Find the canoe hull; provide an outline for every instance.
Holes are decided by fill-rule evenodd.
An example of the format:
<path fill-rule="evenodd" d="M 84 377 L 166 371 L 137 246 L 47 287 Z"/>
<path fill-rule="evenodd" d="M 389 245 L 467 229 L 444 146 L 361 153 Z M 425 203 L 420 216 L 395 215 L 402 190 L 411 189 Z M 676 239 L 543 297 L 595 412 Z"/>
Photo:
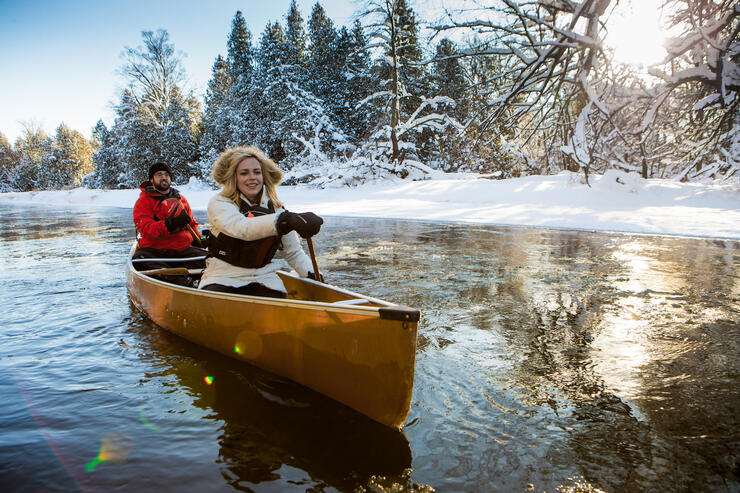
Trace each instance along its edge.
<path fill-rule="evenodd" d="M 400 428 L 409 413 L 413 385 L 418 317 L 418 311 L 368 298 L 387 305 L 359 307 L 338 305 L 333 302 L 352 297 L 345 291 L 287 275 L 283 276 L 290 293 L 300 299 L 322 293 L 322 302 L 297 299 L 279 300 L 211 292 L 176 286 L 139 274 L 129 265 L 127 272 L 127 286 L 132 302 L 159 326 L 198 344 L 295 381 L 336 400 L 387 426 Z"/>

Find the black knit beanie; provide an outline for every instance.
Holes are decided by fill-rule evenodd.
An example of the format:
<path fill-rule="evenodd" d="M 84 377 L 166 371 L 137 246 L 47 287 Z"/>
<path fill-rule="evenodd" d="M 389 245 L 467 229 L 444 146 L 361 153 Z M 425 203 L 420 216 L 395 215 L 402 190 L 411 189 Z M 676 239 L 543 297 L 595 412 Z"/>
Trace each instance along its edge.
<path fill-rule="evenodd" d="M 155 162 L 149 169 L 148 179 L 151 180 L 156 172 L 161 171 L 166 171 L 170 176 L 170 180 L 172 177 L 172 170 L 168 165 L 163 162 Z"/>

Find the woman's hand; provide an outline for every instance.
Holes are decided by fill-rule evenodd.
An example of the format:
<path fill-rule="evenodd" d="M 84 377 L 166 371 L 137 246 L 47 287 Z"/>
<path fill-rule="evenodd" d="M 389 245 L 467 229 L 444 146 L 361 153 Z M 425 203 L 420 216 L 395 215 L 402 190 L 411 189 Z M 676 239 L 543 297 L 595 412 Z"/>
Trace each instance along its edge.
<path fill-rule="evenodd" d="M 276 229 L 279 235 L 284 235 L 292 231 L 296 231 L 301 237 L 306 238 L 312 237 L 318 233 L 323 222 L 322 218 L 311 212 L 299 213 L 294 213 L 286 211 L 279 215 L 276 224 Z"/>
<path fill-rule="evenodd" d="M 319 278 L 313 273 L 315 272 L 308 272 L 307 276 L 306 277 L 313 280 L 326 283 L 325 279 L 324 274 L 320 274 Z"/>

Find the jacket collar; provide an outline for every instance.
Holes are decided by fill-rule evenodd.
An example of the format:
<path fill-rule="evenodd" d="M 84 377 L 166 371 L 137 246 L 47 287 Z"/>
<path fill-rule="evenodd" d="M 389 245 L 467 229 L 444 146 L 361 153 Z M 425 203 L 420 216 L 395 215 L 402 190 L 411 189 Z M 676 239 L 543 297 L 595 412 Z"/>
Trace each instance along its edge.
<path fill-rule="evenodd" d="M 179 191 L 173 187 L 170 187 L 169 191 L 165 194 L 156 189 L 150 181 L 144 181 L 140 186 L 141 191 L 154 199 L 163 200 L 169 198 L 175 198 L 179 199 L 180 195 Z"/>
<path fill-rule="evenodd" d="M 262 207 L 267 208 L 268 206 L 269 200 L 266 193 L 264 185 L 263 184 L 259 206 Z M 258 205 L 253 203 L 248 199 L 241 192 L 240 194 L 240 198 L 245 202 L 251 206 L 253 206 Z"/>

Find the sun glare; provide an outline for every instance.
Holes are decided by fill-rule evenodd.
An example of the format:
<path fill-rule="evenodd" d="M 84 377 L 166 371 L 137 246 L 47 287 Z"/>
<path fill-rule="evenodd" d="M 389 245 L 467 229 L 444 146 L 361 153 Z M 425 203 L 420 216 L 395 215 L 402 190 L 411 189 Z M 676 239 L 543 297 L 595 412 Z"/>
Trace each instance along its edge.
<path fill-rule="evenodd" d="M 660 23 L 660 0 L 632 0 L 619 3 L 607 24 L 608 33 L 604 42 L 615 50 L 615 57 L 617 61 L 633 65 L 647 66 L 661 61 L 666 54 L 663 44 L 667 36 Z"/>

